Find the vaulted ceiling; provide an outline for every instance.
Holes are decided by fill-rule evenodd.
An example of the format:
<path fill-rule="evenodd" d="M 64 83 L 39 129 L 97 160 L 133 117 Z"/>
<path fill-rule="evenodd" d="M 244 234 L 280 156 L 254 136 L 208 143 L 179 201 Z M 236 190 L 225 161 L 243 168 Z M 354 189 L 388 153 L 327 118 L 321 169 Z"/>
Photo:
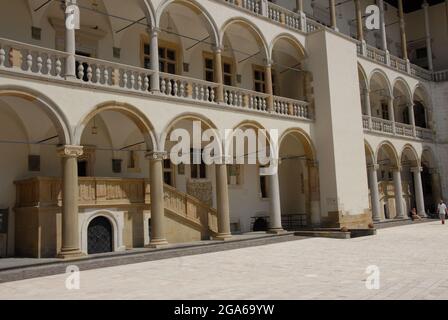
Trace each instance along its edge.
<path fill-rule="evenodd" d="M 408 13 L 419 10 L 423 7 L 422 6 L 424 0 L 403 0 L 404 10 L 405 13 Z M 397 8 L 398 6 L 398 0 L 385 0 L 385 2 Z M 429 5 L 433 5 L 441 3 L 442 3 L 446 0 L 427 0 L 427 1 Z"/>

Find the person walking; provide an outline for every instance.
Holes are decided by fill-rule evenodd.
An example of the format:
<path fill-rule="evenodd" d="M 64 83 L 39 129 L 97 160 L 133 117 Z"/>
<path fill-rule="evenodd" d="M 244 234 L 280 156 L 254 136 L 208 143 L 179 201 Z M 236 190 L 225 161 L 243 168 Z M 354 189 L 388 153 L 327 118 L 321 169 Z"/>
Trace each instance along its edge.
<path fill-rule="evenodd" d="M 440 200 L 440 202 L 438 206 L 438 210 L 437 210 L 442 223 L 443 224 L 445 224 L 446 215 L 448 214 L 448 210 L 446 205 L 443 200 Z"/>

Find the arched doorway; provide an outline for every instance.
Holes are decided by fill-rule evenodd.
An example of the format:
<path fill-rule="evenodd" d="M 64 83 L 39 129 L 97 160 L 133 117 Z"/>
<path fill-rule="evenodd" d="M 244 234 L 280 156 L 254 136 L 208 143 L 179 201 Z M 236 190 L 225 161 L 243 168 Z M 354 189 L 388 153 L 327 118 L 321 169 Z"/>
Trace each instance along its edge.
<path fill-rule="evenodd" d="M 422 170 L 421 175 L 424 198 L 425 204 L 425 208 L 426 212 L 431 213 L 435 213 L 436 211 L 437 205 L 442 198 L 439 172 L 437 166 L 433 152 L 431 149 L 425 149 L 422 154 L 421 159 Z"/>
<path fill-rule="evenodd" d="M 401 178 L 401 174 L 399 170 L 399 158 L 395 148 L 388 142 L 383 142 L 379 147 L 377 152 L 378 176 L 380 207 L 380 220 L 400 218 L 404 210 L 404 205 L 401 184 L 402 186 Z"/>
<path fill-rule="evenodd" d="M 282 225 L 285 230 L 293 230 L 299 228 L 315 225 L 319 223 L 319 208 L 317 167 L 314 158 L 313 150 L 310 140 L 306 134 L 297 129 L 288 131 L 280 141 L 279 156 L 280 160 L 279 165 L 279 179 L 281 199 Z"/>
<path fill-rule="evenodd" d="M 112 226 L 110 222 L 106 217 L 101 216 L 93 219 L 90 223 L 88 227 L 88 254 L 95 254 L 111 252 L 113 251 L 113 237 Z"/>

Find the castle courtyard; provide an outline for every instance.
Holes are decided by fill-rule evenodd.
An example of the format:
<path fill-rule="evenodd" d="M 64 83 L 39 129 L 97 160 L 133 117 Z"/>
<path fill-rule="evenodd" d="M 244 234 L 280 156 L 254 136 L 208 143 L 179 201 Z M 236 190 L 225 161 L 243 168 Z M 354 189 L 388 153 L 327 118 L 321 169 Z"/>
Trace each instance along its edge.
<path fill-rule="evenodd" d="M 253 300 L 278 299 L 448 299 L 448 252 L 444 245 L 448 239 L 448 225 L 442 226 L 438 221 L 383 229 L 379 229 L 376 236 L 355 238 L 350 240 L 314 238 L 220 252 L 84 271 L 80 275 L 80 290 L 66 290 L 66 274 L 0 284 L 0 299 L 194 299 L 249 299 Z M 367 289 L 366 281 L 372 279 L 372 270 L 379 271 L 379 289 Z"/>

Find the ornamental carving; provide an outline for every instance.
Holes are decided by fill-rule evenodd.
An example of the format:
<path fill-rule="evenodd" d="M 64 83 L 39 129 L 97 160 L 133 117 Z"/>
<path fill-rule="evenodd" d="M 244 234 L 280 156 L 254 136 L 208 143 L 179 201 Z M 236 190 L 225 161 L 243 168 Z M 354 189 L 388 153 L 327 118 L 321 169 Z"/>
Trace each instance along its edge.
<path fill-rule="evenodd" d="M 212 189 L 212 185 L 211 181 L 200 181 L 192 180 L 187 182 L 187 193 L 192 196 L 198 199 L 206 204 L 210 206 L 212 206 L 213 201 L 212 196 L 213 193 Z"/>
<path fill-rule="evenodd" d="M 81 146 L 77 146 L 65 145 L 67 146 L 63 146 L 58 149 L 58 153 L 60 157 L 75 157 L 75 158 L 79 157 L 83 155 L 83 147 Z"/>

